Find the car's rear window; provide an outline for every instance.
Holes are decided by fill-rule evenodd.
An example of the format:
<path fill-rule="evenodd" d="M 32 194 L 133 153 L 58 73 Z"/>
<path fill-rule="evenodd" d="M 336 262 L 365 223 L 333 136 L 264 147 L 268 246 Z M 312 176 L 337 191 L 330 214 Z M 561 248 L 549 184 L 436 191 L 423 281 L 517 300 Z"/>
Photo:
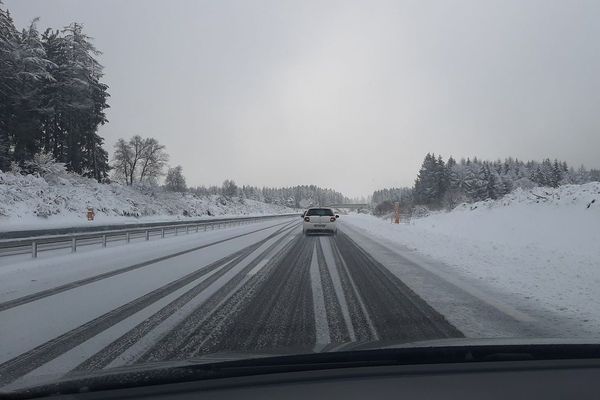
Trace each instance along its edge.
<path fill-rule="evenodd" d="M 306 215 L 309 216 L 332 216 L 334 215 L 332 210 L 331 209 L 323 208 L 316 208 L 314 209 L 309 209 Z"/>

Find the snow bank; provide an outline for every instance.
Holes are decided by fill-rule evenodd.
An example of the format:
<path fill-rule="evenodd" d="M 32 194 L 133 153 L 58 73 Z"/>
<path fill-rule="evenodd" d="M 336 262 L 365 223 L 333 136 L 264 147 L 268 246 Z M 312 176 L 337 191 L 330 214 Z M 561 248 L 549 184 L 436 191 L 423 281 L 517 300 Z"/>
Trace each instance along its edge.
<path fill-rule="evenodd" d="M 566 185 L 556 189 L 540 188 L 516 191 L 499 200 L 462 205 L 451 212 L 434 214 L 399 225 L 367 215 L 348 216 L 345 220 L 377 237 L 381 237 L 397 243 L 400 249 L 411 249 L 441 261 L 454 273 L 476 279 L 506 294 L 569 317 L 587 328 L 600 333 L 600 183 L 595 182 L 582 185 Z"/>
<path fill-rule="evenodd" d="M 67 226 L 87 224 L 86 211 L 88 207 L 92 207 L 96 213 L 95 224 L 122 222 L 158 221 L 197 217 L 270 214 L 290 212 L 290 208 L 244 199 L 230 199 L 218 196 L 201 197 L 193 194 L 166 192 L 156 189 L 135 188 L 114 183 L 110 184 L 100 184 L 94 180 L 67 173 L 57 177 L 46 178 L 33 175 L 23 175 L 0 172 L 0 231 Z"/>

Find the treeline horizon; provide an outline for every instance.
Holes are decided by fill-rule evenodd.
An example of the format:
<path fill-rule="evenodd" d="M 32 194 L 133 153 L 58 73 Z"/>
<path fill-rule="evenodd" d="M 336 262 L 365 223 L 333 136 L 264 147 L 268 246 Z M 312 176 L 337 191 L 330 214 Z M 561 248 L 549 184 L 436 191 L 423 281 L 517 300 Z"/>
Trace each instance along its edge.
<path fill-rule="evenodd" d="M 315 185 L 300 185 L 285 187 L 262 187 L 247 185 L 238 186 L 233 180 L 225 180 L 222 186 L 211 185 L 211 186 L 199 186 L 187 188 L 189 192 L 199 195 L 220 195 L 230 197 L 236 197 L 295 208 L 304 208 L 312 206 L 323 206 L 332 204 L 347 203 L 351 200 L 341 193 L 329 188 L 322 188 Z"/>
<path fill-rule="evenodd" d="M 427 153 L 412 187 L 388 188 L 375 191 L 370 200 L 377 214 L 386 214 L 394 208 L 393 203 L 399 202 L 403 210 L 411 210 L 418 205 L 432 209 L 451 209 L 459 204 L 500 198 L 517 188 L 528 189 L 535 187 L 556 187 L 566 184 L 582 184 L 594 181 L 600 181 L 600 169 L 587 169 L 582 165 L 577 169 L 558 159 L 551 160 L 547 158 L 541 161 L 532 160 L 524 161 L 511 157 L 495 161 L 481 160 L 476 157 L 464 158 L 457 162 L 451 155 L 445 162 L 441 155 L 436 156 L 435 153 Z"/>

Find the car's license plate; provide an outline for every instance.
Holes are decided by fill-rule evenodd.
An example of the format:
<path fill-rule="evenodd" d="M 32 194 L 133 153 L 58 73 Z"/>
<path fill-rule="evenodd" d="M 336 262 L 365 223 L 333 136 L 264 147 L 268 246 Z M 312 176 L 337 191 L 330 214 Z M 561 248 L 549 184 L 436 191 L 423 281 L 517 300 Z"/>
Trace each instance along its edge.
<path fill-rule="evenodd" d="M 327 226 L 324 224 L 315 224 L 314 227 L 322 227 L 320 228 Z"/>

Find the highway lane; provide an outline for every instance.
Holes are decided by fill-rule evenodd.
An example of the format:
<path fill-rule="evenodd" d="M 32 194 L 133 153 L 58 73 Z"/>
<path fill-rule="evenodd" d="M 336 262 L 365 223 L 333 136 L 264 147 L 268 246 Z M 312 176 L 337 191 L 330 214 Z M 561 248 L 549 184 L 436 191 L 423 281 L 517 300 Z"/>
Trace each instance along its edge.
<path fill-rule="evenodd" d="M 14 301 L 3 309 L 0 303 L 0 323 L 9 330 L 11 321 L 30 318 L 34 321 L 36 306 L 63 307 L 73 301 L 84 303 L 79 312 L 85 311 L 85 301 L 98 312 L 88 317 L 84 316 L 61 331 L 56 329 L 45 339 L 20 348 L 19 354 L 0 363 L 0 385 L 30 382 L 45 374 L 80 373 L 138 363 L 183 359 L 221 352 L 250 353 L 274 353 L 327 351 L 350 342 L 407 342 L 420 340 L 461 337 L 462 333 L 361 247 L 342 230 L 337 236 L 303 236 L 298 219 L 272 222 L 271 228 L 223 244 L 199 247 L 182 254 L 110 275 L 79 281 L 77 285 L 49 288 L 38 296 L 29 294 L 25 302 Z M 137 282 L 142 286 L 119 302 L 92 295 L 95 288 L 111 293 L 127 290 L 127 282 Z M 36 322 L 42 330 L 48 322 L 42 319 Z M 54 296 L 64 296 L 61 301 L 52 303 Z M 219 246 L 223 247 L 218 256 L 212 253 Z M 175 267 L 186 264 L 184 269 L 174 271 Z"/>

